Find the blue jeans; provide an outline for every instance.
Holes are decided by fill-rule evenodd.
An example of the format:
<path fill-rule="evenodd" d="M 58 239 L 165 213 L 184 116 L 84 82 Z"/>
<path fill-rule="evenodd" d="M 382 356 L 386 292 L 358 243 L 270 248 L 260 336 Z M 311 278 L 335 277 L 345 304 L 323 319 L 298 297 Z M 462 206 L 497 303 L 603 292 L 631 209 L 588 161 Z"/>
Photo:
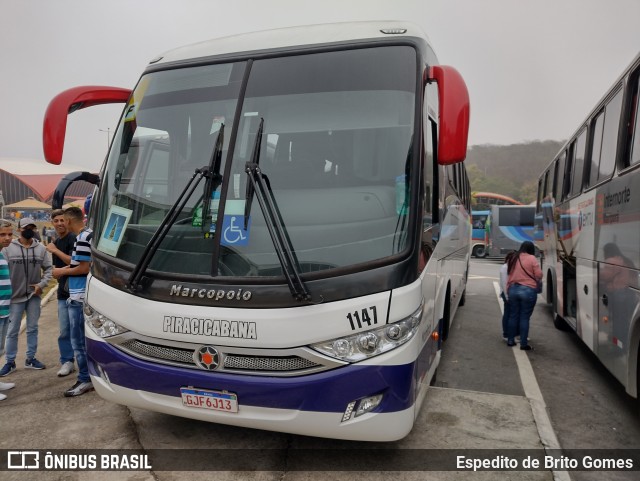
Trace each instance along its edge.
<path fill-rule="evenodd" d="M 508 327 L 510 315 L 510 306 L 508 301 L 506 297 L 502 291 L 500 295 L 503 302 L 503 306 L 502 327 L 503 337 L 508 338 Z"/>
<path fill-rule="evenodd" d="M 5 317 L 0 317 L 0 355 L 4 354 L 7 331 L 9 324 L 9 316 L 3 316 Z"/>
<path fill-rule="evenodd" d="M 509 302 L 503 292 L 501 292 L 500 296 L 503 301 L 503 313 L 502 320 L 503 338 L 508 338 L 509 326 L 508 328 L 510 317 L 510 306 Z M 515 336 L 519 336 L 519 329 L 516 329 Z"/>
<path fill-rule="evenodd" d="M 527 345 L 530 318 L 537 300 L 537 294 L 536 289 L 526 286 L 518 284 L 514 284 L 509 287 L 508 294 L 510 308 L 510 312 L 508 338 L 508 343 L 513 345 L 515 336 L 520 333 L 520 344 L 522 348 Z"/>
<path fill-rule="evenodd" d="M 67 302 L 70 324 L 70 334 L 71 342 L 78 367 L 78 375 L 77 380 L 80 382 L 89 382 L 90 378 L 88 370 L 85 341 L 85 322 L 82 308 L 84 304 L 79 301 L 68 299 Z"/>
<path fill-rule="evenodd" d="M 7 331 L 6 346 L 6 362 L 15 362 L 18 345 L 18 337 L 23 313 L 26 311 L 26 328 L 27 342 L 26 359 L 34 358 L 37 351 L 38 333 L 38 324 L 41 308 L 41 297 L 34 295 L 26 301 L 17 303 L 12 302 L 10 306 L 10 313 L 9 317 L 10 321 L 9 327 Z"/>
<path fill-rule="evenodd" d="M 69 312 L 66 299 L 58 299 L 58 308 L 59 330 L 58 344 L 60 356 L 60 363 L 63 364 L 67 362 L 73 362 L 74 358 L 74 351 L 71 343 L 70 332 L 70 327 Z"/>

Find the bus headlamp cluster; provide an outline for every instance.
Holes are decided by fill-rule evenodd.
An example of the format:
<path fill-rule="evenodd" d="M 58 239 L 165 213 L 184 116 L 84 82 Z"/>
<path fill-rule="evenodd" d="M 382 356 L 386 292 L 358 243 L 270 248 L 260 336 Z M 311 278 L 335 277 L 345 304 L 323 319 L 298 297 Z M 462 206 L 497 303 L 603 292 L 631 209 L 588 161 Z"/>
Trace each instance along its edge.
<path fill-rule="evenodd" d="M 421 322 L 424 302 L 413 314 L 407 318 L 392 324 L 388 324 L 380 328 L 311 345 L 310 347 L 326 355 L 348 362 L 357 362 L 389 351 L 409 341 L 416 333 Z"/>
<path fill-rule="evenodd" d="M 85 320 L 87 324 L 95 334 L 102 338 L 105 338 L 120 334 L 128 331 L 129 330 L 119 325 L 110 319 L 101 314 L 85 302 L 83 309 Z"/>

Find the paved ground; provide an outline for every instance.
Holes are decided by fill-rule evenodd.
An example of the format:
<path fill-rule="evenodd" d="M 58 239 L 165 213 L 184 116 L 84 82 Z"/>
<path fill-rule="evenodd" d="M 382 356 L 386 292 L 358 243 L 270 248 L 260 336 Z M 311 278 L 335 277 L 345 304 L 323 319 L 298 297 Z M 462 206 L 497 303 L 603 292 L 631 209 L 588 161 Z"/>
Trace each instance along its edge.
<path fill-rule="evenodd" d="M 346 449 L 351 453 L 363 448 L 412 450 L 421 449 L 540 449 L 541 445 L 528 400 L 517 388 L 514 393 L 498 394 L 438 387 L 431 389 L 411 434 L 399 442 L 380 445 L 321 439 L 211 424 L 115 405 L 104 401 L 94 392 L 75 398 L 63 398 L 63 391 L 76 381 L 74 375 L 64 378 L 55 377 L 58 368 L 56 299 L 43 307 L 40 328 L 38 358 L 49 367 L 44 371 L 24 370 L 25 333 L 21 333 L 17 360 L 18 370 L 2 380 L 16 383 L 16 388 L 8 392 L 9 398 L 0 405 L 0 420 L 1 424 L 0 449 L 199 449 L 208 447 L 237 449 L 246 456 L 251 455 L 250 449 L 269 449 L 272 456 L 291 456 L 295 449 Z M 392 476 L 397 480 L 452 479 L 494 480 L 553 480 L 551 472 L 486 472 L 480 473 L 432 472 L 369 472 L 364 466 L 362 471 L 298 471 L 220 472 L 174 472 L 164 471 L 130 472 L 50 472 L 27 473 L 0 472 L 2 480 L 42 479 L 159 481 L 226 479 L 283 480 L 349 479 L 358 480 L 386 480 Z"/>

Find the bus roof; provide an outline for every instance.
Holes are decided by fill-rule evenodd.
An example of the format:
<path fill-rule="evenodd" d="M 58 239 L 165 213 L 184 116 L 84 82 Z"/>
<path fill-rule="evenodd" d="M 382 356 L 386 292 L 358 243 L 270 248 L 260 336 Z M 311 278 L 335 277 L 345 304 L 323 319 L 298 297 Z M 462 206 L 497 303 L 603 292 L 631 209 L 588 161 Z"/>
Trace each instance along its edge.
<path fill-rule="evenodd" d="M 588 114 L 575 130 L 569 138 L 552 158 L 540 175 L 539 178 L 543 176 L 547 170 L 569 145 L 588 122 L 602 107 L 605 102 L 612 93 L 617 90 L 624 78 L 631 73 L 631 71 L 640 66 L 640 53 L 638 53 L 631 62 L 610 86 L 602 97 L 598 101 Z"/>
<path fill-rule="evenodd" d="M 366 22 L 348 22 L 302 26 L 261 31 L 218 38 L 197 43 L 174 49 L 164 53 L 159 60 L 152 60 L 153 65 L 165 63 L 185 61 L 191 59 L 226 55 L 234 53 L 247 52 L 305 46 L 319 45 L 368 39 L 397 39 L 409 37 L 423 38 L 430 43 L 425 33 L 417 25 L 403 21 L 368 21 Z"/>

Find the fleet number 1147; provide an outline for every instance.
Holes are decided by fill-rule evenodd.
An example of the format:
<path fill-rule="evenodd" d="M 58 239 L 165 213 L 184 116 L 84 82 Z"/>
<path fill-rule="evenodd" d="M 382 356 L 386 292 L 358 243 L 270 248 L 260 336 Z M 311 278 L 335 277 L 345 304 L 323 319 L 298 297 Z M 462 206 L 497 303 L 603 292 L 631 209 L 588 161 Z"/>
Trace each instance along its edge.
<path fill-rule="evenodd" d="M 364 308 L 359 311 L 357 310 L 351 313 L 346 316 L 349 321 L 352 330 L 356 330 L 356 328 L 361 328 L 366 325 L 366 326 L 370 326 L 373 324 L 377 324 L 377 313 L 375 305 L 368 308 Z"/>

